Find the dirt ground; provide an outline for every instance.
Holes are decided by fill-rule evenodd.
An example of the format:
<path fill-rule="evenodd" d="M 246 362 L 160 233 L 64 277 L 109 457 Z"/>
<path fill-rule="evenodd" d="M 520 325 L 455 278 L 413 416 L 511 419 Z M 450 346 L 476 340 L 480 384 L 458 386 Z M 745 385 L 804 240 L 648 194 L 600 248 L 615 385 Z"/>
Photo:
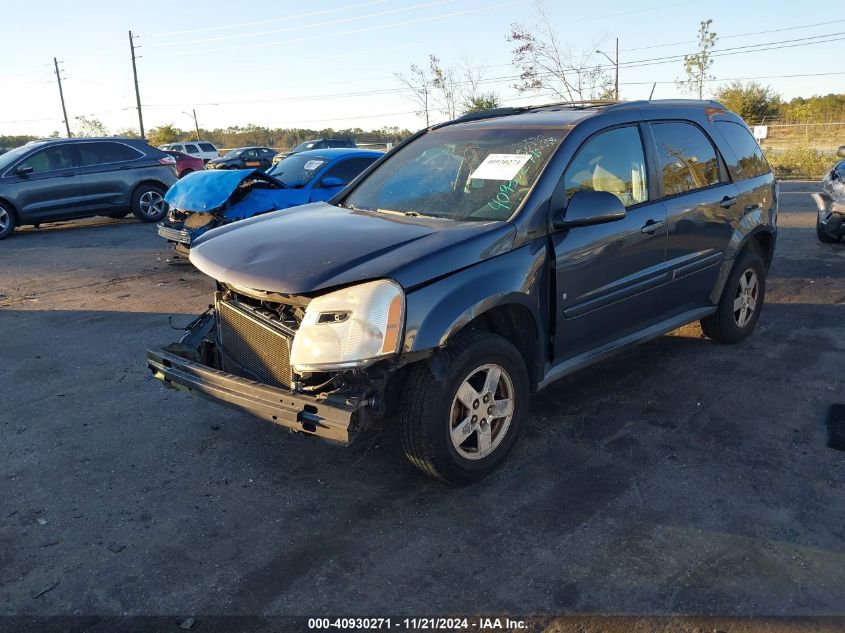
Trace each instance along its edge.
<path fill-rule="evenodd" d="M 821 245 L 814 236 L 813 183 L 782 184 L 780 233 L 765 306 L 757 332 L 746 342 L 732 348 L 711 343 L 692 325 L 556 383 L 535 397 L 523 436 L 502 470 L 469 489 L 450 489 L 429 481 L 405 463 L 392 429 L 344 450 L 163 387 L 145 369 L 145 349 L 177 339 L 171 325 L 185 324 L 210 301 L 212 282 L 190 267 L 168 264 L 169 251 L 151 225 L 98 219 L 24 229 L 0 246 L 0 615 L 249 615 L 434 615 L 451 613 L 764 615 L 769 616 L 845 615 L 845 454 L 826 448 L 825 412 L 830 403 L 845 401 L 845 245 Z"/>

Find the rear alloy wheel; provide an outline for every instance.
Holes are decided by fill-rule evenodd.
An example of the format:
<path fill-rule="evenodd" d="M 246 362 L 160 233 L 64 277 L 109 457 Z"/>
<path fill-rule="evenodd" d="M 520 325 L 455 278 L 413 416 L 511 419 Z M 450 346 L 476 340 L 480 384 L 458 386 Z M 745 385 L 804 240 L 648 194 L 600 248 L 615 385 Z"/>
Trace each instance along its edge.
<path fill-rule="evenodd" d="M 430 361 L 422 361 L 413 368 L 405 384 L 400 406 L 400 425 L 402 446 L 409 461 L 426 474 L 447 483 L 464 484 L 480 480 L 499 466 L 515 443 L 528 404 L 529 390 L 528 372 L 520 352 L 505 338 L 486 332 L 469 332 L 447 346 L 442 353 L 449 357 L 442 363 L 436 363 L 438 376 L 434 375 Z"/>
<path fill-rule="evenodd" d="M 737 263 L 727 281 L 720 301 L 715 313 L 701 320 L 702 331 L 709 338 L 724 343 L 737 343 L 749 336 L 755 327 L 762 309 L 765 295 L 766 269 L 762 256 L 754 249 L 746 252 Z"/>
<path fill-rule="evenodd" d="M 14 213 L 8 207 L 1 203 L 0 204 L 0 239 L 3 239 L 9 236 L 14 231 L 16 224 Z"/>
<path fill-rule="evenodd" d="M 164 193 L 161 188 L 153 185 L 143 185 L 134 191 L 132 202 L 132 211 L 135 216 L 143 222 L 155 222 L 160 220 L 166 215 L 168 207 L 164 199 Z"/>

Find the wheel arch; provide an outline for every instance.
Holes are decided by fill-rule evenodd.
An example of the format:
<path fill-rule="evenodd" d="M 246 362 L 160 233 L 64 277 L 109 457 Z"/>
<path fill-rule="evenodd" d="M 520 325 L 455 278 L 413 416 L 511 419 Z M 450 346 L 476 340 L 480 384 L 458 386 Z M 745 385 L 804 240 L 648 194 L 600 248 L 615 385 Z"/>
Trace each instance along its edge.
<path fill-rule="evenodd" d="M 0 204 L 3 204 L 13 214 L 16 226 L 21 227 L 21 219 L 20 212 L 17 208 L 11 201 L 4 197 L 0 197 Z"/>
<path fill-rule="evenodd" d="M 532 386 L 541 379 L 545 364 L 546 320 L 542 317 L 547 288 L 546 252 L 544 248 L 534 251 L 527 246 L 504 255 L 483 262 L 437 281 L 407 295 L 407 310 L 403 354 L 429 353 L 436 358 L 439 350 L 456 340 L 462 333 L 473 330 L 487 331 L 501 336 L 516 346 L 525 360 Z"/>
<path fill-rule="evenodd" d="M 148 185 L 152 185 L 162 189 L 163 193 L 167 191 L 169 187 L 160 180 L 152 178 L 146 178 L 134 185 L 131 191 L 130 202 L 131 202 L 138 190 L 143 186 Z"/>
<path fill-rule="evenodd" d="M 740 260 L 748 250 L 753 249 L 757 250 L 763 258 L 767 270 L 771 265 L 774 255 L 776 240 L 776 233 L 774 229 L 762 223 L 747 231 L 736 230 L 728 250 L 729 257 L 726 257 L 722 264 L 716 284 L 710 296 L 711 301 L 715 304 L 719 302 L 726 283 L 736 262 Z"/>

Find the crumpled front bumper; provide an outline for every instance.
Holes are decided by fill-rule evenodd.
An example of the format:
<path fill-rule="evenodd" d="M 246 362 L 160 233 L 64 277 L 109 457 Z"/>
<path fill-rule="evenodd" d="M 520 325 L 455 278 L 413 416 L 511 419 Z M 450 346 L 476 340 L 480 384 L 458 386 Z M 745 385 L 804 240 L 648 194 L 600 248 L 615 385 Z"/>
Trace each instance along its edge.
<path fill-rule="evenodd" d="M 817 225 L 818 229 L 834 238 L 845 236 L 845 199 L 841 198 L 834 198 L 826 192 L 810 194 L 818 207 L 818 221 Z"/>
<path fill-rule="evenodd" d="M 158 224 L 158 234 L 162 237 L 170 241 L 187 245 L 190 245 L 192 240 L 192 233 L 185 229 L 178 229 L 168 226 L 162 222 Z"/>
<path fill-rule="evenodd" d="M 364 403 L 346 400 L 341 397 L 318 397 L 269 386 L 217 370 L 165 350 L 147 350 L 147 364 L 154 377 L 163 382 L 167 387 L 179 389 L 286 427 L 294 431 L 310 434 L 345 445 L 350 444 L 356 435 L 359 427 L 359 417 L 367 408 Z"/>

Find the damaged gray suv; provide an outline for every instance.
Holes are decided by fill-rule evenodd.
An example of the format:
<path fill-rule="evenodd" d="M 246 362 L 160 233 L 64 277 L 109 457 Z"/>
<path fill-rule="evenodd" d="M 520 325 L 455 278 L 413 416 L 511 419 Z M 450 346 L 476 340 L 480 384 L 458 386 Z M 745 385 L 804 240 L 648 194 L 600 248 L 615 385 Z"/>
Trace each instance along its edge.
<path fill-rule="evenodd" d="M 405 454 L 422 472 L 449 483 L 468 483 L 496 469 L 513 446 L 526 417 L 530 395 L 558 378 L 697 319 L 708 338 L 733 344 L 750 335 L 760 315 L 776 237 L 777 185 L 763 156 L 744 122 L 715 101 L 677 101 L 565 104 L 487 111 L 420 131 L 386 155 L 332 199 L 210 230 L 192 245 L 191 262 L 218 282 L 213 307 L 190 325 L 180 342 L 148 353 L 148 367 L 166 384 L 250 413 L 293 430 L 347 444 L 381 418 L 397 421 Z"/>

